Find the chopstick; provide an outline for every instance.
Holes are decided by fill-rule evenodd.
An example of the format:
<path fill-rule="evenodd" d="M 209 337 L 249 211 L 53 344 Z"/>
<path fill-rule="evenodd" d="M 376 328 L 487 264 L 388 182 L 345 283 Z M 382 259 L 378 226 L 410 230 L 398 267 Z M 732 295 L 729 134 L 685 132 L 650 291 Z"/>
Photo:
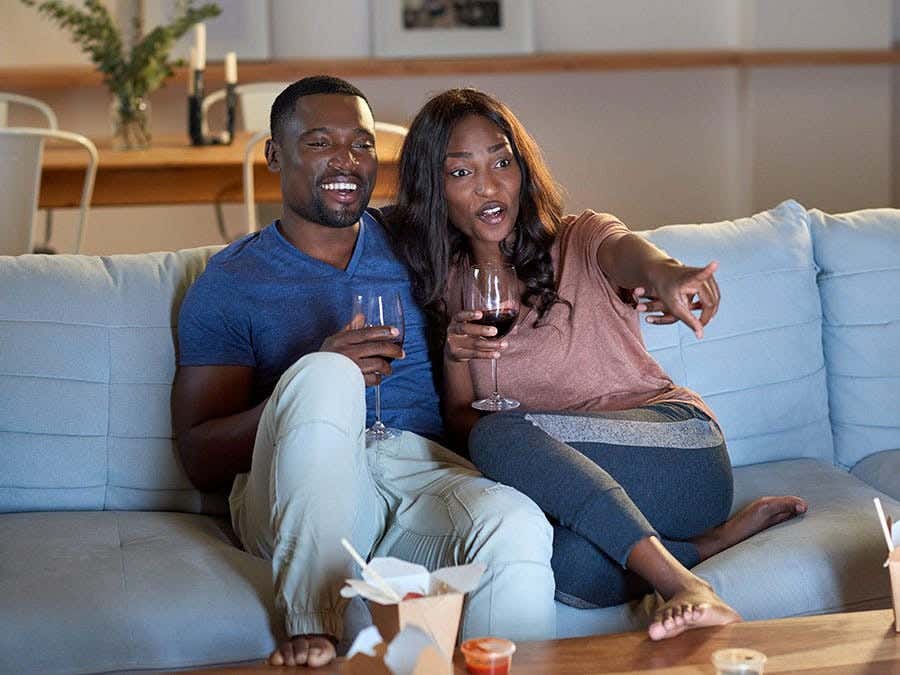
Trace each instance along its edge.
<path fill-rule="evenodd" d="M 363 570 L 367 571 L 370 576 L 377 586 L 392 600 L 398 603 L 402 601 L 399 595 L 359 554 L 346 538 L 342 538 L 341 543 L 351 556 Z"/>
<path fill-rule="evenodd" d="M 891 533 L 888 528 L 887 521 L 880 499 L 877 497 L 873 498 L 874 503 L 889 552 L 894 550 L 894 546 Z"/>

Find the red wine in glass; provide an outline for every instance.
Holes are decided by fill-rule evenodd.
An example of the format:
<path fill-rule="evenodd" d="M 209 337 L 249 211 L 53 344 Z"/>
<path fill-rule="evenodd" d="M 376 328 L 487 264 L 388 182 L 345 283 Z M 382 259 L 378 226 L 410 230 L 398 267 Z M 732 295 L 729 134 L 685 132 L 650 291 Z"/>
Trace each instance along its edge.
<path fill-rule="evenodd" d="M 496 340 L 506 336 L 512 328 L 518 316 L 518 310 L 506 308 L 496 310 L 482 310 L 482 318 L 471 321 L 477 325 L 492 326 L 497 329 Z"/>
<path fill-rule="evenodd" d="M 507 335 L 514 325 L 519 313 L 519 281 L 514 267 L 508 264 L 491 263 L 472 265 L 464 281 L 464 309 L 482 312 L 482 318 L 473 321 L 473 323 L 495 327 L 498 333 L 491 339 L 500 339 Z M 491 366 L 493 390 L 489 397 L 475 401 L 471 404 L 473 408 L 485 411 L 501 411 L 515 408 L 520 405 L 519 401 L 501 396 L 499 392 L 497 375 L 498 359 L 491 359 Z"/>

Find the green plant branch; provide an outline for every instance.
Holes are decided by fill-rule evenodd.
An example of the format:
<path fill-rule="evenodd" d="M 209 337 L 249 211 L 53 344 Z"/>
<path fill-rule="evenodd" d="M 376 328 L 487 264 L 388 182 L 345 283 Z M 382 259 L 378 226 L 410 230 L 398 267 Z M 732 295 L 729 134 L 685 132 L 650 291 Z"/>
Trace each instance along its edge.
<path fill-rule="evenodd" d="M 222 10 L 214 3 L 210 2 L 198 7 L 193 7 L 193 0 L 182 1 L 177 4 L 175 17 L 167 24 L 158 26 L 143 37 L 139 37 L 140 19 L 135 17 L 131 26 L 136 35 L 127 58 L 124 52 L 122 33 L 101 0 L 85 0 L 85 9 L 81 10 L 61 0 L 48 0 L 39 3 L 35 0 L 20 0 L 24 4 L 32 7 L 71 33 L 73 41 L 88 55 L 103 75 L 105 84 L 124 106 L 129 106 L 133 97 L 145 97 L 162 86 L 173 73 L 173 67 L 182 64 L 181 60 L 169 61 L 169 53 L 174 43 L 195 24 L 219 15 Z"/>

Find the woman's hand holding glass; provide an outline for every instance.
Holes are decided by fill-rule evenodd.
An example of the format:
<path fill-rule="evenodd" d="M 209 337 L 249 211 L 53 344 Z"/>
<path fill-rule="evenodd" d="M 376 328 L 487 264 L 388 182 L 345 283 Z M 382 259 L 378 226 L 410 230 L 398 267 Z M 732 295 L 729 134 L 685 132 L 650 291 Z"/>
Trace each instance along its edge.
<path fill-rule="evenodd" d="M 445 357 L 454 362 L 467 362 L 473 359 L 498 359 L 502 351 L 508 347 L 508 343 L 503 339 L 497 337 L 497 327 L 474 323 L 483 318 L 483 312 L 479 310 L 462 310 L 454 315 L 448 328 L 447 340 L 445 346 Z"/>
<path fill-rule="evenodd" d="M 489 330 L 487 336 L 483 331 L 477 339 L 486 342 L 494 342 L 490 356 L 493 388 L 492 393 L 486 398 L 474 401 L 471 407 L 485 411 L 501 411 L 515 408 L 520 405 L 518 400 L 501 397 L 498 386 L 497 363 L 503 346 L 502 339 L 514 327 L 519 311 L 519 283 L 514 266 L 507 264 L 488 263 L 472 265 L 464 281 L 463 296 L 465 311 L 469 312 L 463 324 L 473 323 Z M 470 341 L 468 350 L 461 344 L 457 350 L 460 355 L 468 353 L 470 358 L 478 358 L 485 350 Z M 474 330 L 470 328 L 461 333 L 471 338 Z M 448 333 L 448 346 L 450 341 Z"/>

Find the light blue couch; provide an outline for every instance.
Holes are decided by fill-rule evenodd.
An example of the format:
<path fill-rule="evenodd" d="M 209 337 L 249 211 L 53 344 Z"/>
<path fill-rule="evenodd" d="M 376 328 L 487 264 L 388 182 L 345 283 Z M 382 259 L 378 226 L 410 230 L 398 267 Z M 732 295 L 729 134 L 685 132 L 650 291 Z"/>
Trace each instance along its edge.
<path fill-rule="evenodd" d="M 264 658 L 281 628 L 272 608 L 270 565 L 239 550 L 224 517 L 224 496 L 196 493 L 178 465 L 170 436 L 169 398 L 176 351 L 174 324 L 180 298 L 215 248 L 166 253 L 104 257 L 30 256 L 0 258 L 0 627 L 0 672 L 75 673 L 144 668 L 167 668 Z M 871 497 L 880 495 L 887 509 L 900 516 L 900 332 L 900 211 L 883 209 L 832 217 L 787 201 L 771 211 L 734 222 L 659 228 L 646 236 L 690 265 L 720 260 L 721 309 L 700 343 L 683 326 L 645 327 L 646 344 L 676 380 L 701 392 L 721 419 L 735 466 L 736 508 L 760 494 L 798 494 L 810 500 L 810 514 L 763 533 L 701 564 L 697 569 L 747 620 L 889 606 L 884 544 L 874 514 Z M 559 636 L 626 630 L 646 623 L 647 601 L 607 609 L 579 610 L 559 605 Z"/>

